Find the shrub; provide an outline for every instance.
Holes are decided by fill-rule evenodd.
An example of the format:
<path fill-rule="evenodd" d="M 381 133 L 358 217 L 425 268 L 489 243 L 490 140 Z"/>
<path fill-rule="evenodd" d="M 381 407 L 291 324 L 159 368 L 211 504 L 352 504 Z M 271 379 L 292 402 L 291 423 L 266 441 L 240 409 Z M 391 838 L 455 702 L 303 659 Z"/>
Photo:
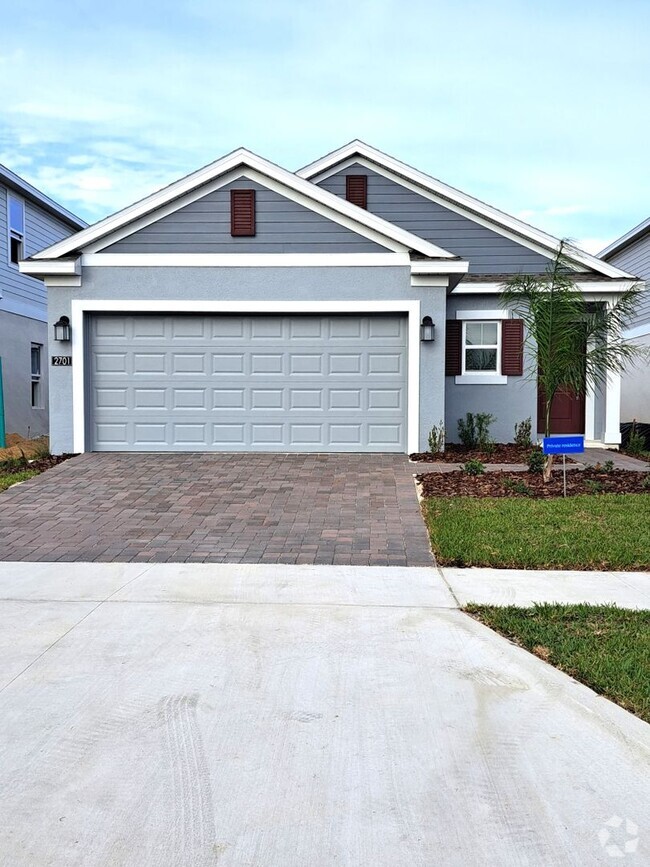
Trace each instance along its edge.
<path fill-rule="evenodd" d="M 431 430 L 428 436 L 428 442 L 429 452 L 432 454 L 440 453 L 444 451 L 445 443 L 445 431 L 444 422 L 441 420 L 439 425 L 434 425 Z"/>
<path fill-rule="evenodd" d="M 489 449 L 493 445 L 493 441 L 489 433 L 490 426 L 496 419 L 491 413 L 475 413 L 467 412 L 464 420 L 459 418 L 458 423 L 458 433 L 462 444 L 468 449 L 480 448 L 484 450 Z"/>
<path fill-rule="evenodd" d="M 642 484 L 643 489 L 649 489 L 650 487 L 650 473 L 644 477 Z"/>
<path fill-rule="evenodd" d="M 608 473 L 614 471 L 614 462 L 611 460 L 607 460 L 602 465 L 599 461 L 594 467 L 594 471 L 600 473 Z"/>
<path fill-rule="evenodd" d="M 627 443 L 626 449 L 630 454 L 637 455 L 642 454 L 646 449 L 646 445 L 644 436 L 641 433 L 637 432 L 636 425 L 636 420 L 633 420 Z"/>
<path fill-rule="evenodd" d="M 462 472 L 463 472 L 471 476 L 476 476 L 481 475 L 485 473 L 485 466 L 481 461 L 476 459 L 472 459 L 467 461 L 462 468 Z"/>
<path fill-rule="evenodd" d="M 515 432 L 514 441 L 517 446 L 523 449 L 531 448 L 532 444 L 531 434 L 532 428 L 532 420 L 530 416 L 528 418 L 518 423 L 516 423 L 514 428 Z"/>
<path fill-rule="evenodd" d="M 533 490 L 520 479 L 515 480 L 510 478 L 504 480 L 503 484 L 505 488 L 514 492 L 528 496 L 533 496 Z"/>
<path fill-rule="evenodd" d="M 585 480 L 585 487 L 589 493 L 594 494 L 602 492 L 604 488 L 603 484 L 599 481 L 590 479 Z"/>
<path fill-rule="evenodd" d="M 11 457 L 0 461 L 0 471 L 9 472 L 24 470 L 30 465 L 22 449 L 20 449 L 21 455 L 20 457 Z"/>
<path fill-rule="evenodd" d="M 535 449 L 528 454 L 528 468 L 531 473 L 542 473 L 544 469 L 546 461 L 546 457 L 540 449 Z"/>

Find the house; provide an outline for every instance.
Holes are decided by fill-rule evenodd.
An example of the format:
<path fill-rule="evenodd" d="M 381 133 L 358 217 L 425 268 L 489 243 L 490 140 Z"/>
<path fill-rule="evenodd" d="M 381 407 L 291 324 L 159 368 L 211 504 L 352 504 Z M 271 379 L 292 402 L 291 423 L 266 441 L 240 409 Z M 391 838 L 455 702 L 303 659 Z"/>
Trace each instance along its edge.
<path fill-rule="evenodd" d="M 5 420 L 6 431 L 34 437 L 48 432 L 47 308 L 46 289 L 42 281 L 19 270 L 19 261 L 54 243 L 62 240 L 86 226 L 84 222 L 50 199 L 4 166 L 0 164 L 0 356 L 2 364 Z"/>
<path fill-rule="evenodd" d="M 51 445 L 54 451 L 118 450 L 155 451 L 414 452 L 426 448 L 428 431 L 444 418 L 453 441 L 459 417 L 469 411 L 494 413 L 496 439 L 511 440 L 515 422 L 537 415 L 537 383 L 525 375 L 532 363 L 523 349 L 521 324 L 499 305 L 500 285 L 512 273 L 542 273 L 559 248 L 556 239 L 356 140 L 294 174 L 242 148 L 20 263 L 22 272 L 44 280 L 50 294 L 50 329 L 68 319 L 72 333 L 56 345 L 64 363 L 51 369 Z M 589 443 L 619 444 L 619 377 L 611 376 L 603 392 L 558 407 L 556 430 L 585 433 Z M 634 282 L 627 272 L 576 249 L 571 254 L 579 287 L 595 302 L 607 302 Z"/>
<path fill-rule="evenodd" d="M 650 217 L 604 249 L 599 255 L 603 260 L 636 275 L 643 281 L 650 281 Z M 648 374 L 648 364 L 647 360 L 629 368 L 622 374 L 621 391 L 621 421 L 625 423 L 635 420 L 644 424 L 650 424 L 650 378 Z M 650 292 L 646 289 L 634 319 L 626 331 L 626 336 L 636 344 L 647 348 L 650 352 Z"/>

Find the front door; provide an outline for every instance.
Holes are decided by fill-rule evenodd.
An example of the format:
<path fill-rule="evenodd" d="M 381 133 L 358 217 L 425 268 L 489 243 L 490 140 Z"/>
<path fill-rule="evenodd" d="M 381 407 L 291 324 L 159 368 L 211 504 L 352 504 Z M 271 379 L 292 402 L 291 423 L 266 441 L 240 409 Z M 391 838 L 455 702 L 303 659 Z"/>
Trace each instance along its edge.
<path fill-rule="evenodd" d="M 585 395 L 577 395 L 573 392 L 568 390 L 561 390 L 555 395 L 551 407 L 550 430 L 551 434 L 585 434 Z M 543 389 L 538 384 L 538 433 L 545 433 L 545 399 Z"/>

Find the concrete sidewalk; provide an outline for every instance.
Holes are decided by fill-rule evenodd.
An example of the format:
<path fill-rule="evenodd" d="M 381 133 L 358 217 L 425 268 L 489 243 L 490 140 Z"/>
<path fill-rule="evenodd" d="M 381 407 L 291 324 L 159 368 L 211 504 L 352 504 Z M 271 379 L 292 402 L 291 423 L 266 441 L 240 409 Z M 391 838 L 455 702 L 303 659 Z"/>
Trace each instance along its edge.
<path fill-rule="evenodd" d="M 494 605 L 530 606 L 535 603 L 556 602 L 569 604 L 586 603 L 595 605 L 614 604 L 622 608 L 639 609 L 650 609 L 650 573 L 634 572 L 557 571 L 549 570 L 516 570 L 481 568 L 442 568 L 440 571 L 458 603 L 461 607 L 471 602 Z"/>
<path fill-rule="evenodd" d="M 650 862 L 649 798 L 650 726 L 460 612 L 438 569 L 164 564 L 2 563 L 0 567 L 0 864 L 15 867 L 51 864 L 75 867 L 184 867 L 260 865 L 267 867 L 409 867 L 491 865 L 498 867 L 612 864 L 611 850 L 634 851 L 633 863 Z"/>

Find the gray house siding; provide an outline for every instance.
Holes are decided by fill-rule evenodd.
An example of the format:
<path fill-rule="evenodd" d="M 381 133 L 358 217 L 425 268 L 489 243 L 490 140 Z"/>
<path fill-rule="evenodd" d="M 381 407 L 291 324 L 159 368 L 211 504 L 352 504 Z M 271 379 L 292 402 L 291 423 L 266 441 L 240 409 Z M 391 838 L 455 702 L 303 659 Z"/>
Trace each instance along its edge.
<path fill-rule="evenodd" d="M 473 221 L 450 210 L 362 165 L 353 165 L 319 182 L 319 186 L 341 197 L 345 198 L 345 175 L 350 174 L 363 174 L 368 176 L 367 199 L 368 210 L 402 228 L 469 260 L 471 274 L 542 273 L 550 261 L 545 257 Z"/>
<path fill-rule="evenodd" d="M 607 261 L 625 271 L 646 281 L 650 281 L 650 231 L 648 233 L 619 252 L 607 258 Z M 643 295 L 643 299 L 639 305 L 635 316 L 630 325 L 634 326 L 650 322 L 650 291 L 646 285 Z"/>
<path fill-rule="evenodd" d="M 410 268 L 400 267 L 209 268 L 198 267 L 96 268 L 87 265 L 84 269 L 81 288 L 51 288 L 51 323 L 63 313 L 71 314 L 71 299 L 116 300 L 164 300 L 283 301 L 344 301 L 421 300 L 421 315 L 430 315 L 440 328 L 434 344 L 419 344 L 421 363 L 420 412 L 420 448 L 425 448 L 427 432 L 444 417 L 444 327 L 446 296 L 444 289 L 413 289 L 410 284 Z M 72 371 L 68 368 L 51 368 L 51 448 L 56 454 L 73 449 L 72 398 Z"/>
<path fill-rule="evenodd" d="M 361 253 L 385 252 L 385 248 L 372 242 L 341 225 L 247 178 L 241 178 L 162 218 L 104 249 L 104 253 L 322 253 L 332 252 Z M 256 193 L 256 237 L 233 238 L 230 233 L 230 189 L 254 189 Z"/>

